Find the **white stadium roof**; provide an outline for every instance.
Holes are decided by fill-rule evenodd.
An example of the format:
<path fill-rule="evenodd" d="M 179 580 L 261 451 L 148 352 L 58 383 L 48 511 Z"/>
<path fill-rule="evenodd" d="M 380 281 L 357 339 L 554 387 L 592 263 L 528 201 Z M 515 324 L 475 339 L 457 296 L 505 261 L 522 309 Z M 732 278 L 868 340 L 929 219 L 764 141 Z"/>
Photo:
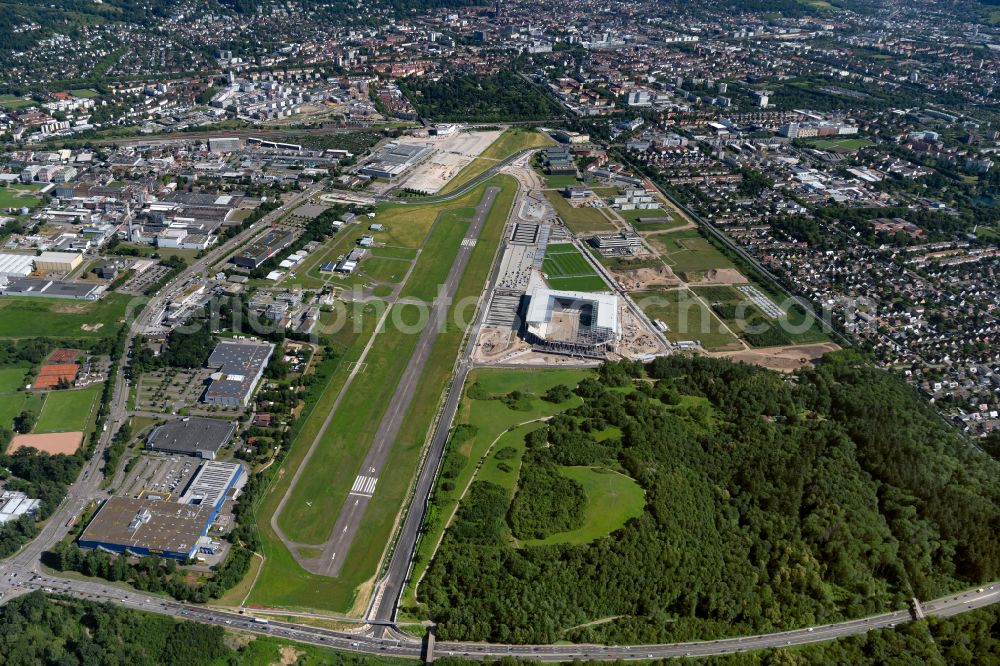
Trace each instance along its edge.
<path fill-rule="evenodd" d="M 532 292 L 525 319 L 526 324 L 530 327 L 540 327 L 545 325 L 551 320 L 554 307 L 557 300 L 566 301 L 578 301 L 582 303 L 591 303 L 595 305 L 596 327 L 609 329 L 617 333 L 619 329 L 618 317 L 617 296 L 613 294 L 554 290 L 543 288 L 537 288 Z"/>

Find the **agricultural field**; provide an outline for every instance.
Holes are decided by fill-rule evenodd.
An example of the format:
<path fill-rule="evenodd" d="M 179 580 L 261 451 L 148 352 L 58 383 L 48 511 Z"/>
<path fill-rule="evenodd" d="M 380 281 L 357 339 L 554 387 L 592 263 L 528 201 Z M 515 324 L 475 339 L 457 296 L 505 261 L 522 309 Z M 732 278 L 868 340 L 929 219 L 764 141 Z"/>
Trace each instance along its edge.
<path fill-rule="evenodd" d="M 669 330 L 663 334 L 672 342 L 696 340 L 709 351 L 736 349 L 742 348 L 739 341 L 722 323 L 715 315 L 708 306 L 687 289 L 675 289 L 673 290 L 640 292 L 633 294 L 633 299 L 653 321 L 658 319 L 664 322 Z"/>
<path fill-rule="evenodd" d="M 84 301 L 28 297 L 0 297 L 0 338 L 20 338 L 37 336 L 41 330 L 52 337 L 102 337 L 114 335 L 128 308 L 130 296 L 111 293 L 96 301 Z"/>
<path fill-rule="evenodd" d="M 545 195 L 552 204 L 559 216 L 570 230 L 576 233 L 589 232 L 613 232 L 616 228 L 599 208 L 585 207 L 573 207 L 566 198 L 556 191 L 546 191 Z"/>
<path fill-rule="evenodd" d="M 688 281 L 709 270 L 716 269 L 735 269 L 734 264 L 708 240 L 701 236 L 697 230 L 684 230 L 652 236 L 648 239 L 661 250 L 661 256 L 674 272 Z"/>
<path fill-rule="evenodd" d="M 82 389 L 74 389 L 54 391 L 49 392 L 46 397 L 33 432 L 40 433 L 79 431 L 86 433 L 91 427 L 99 398 L 103 387 L 98 384 Z"/>
<path fill-rule="evenodd" d="M 580 291 L 606 291 L 610 288 L 594 270 L 584 256 L 571 244 L 555 244 L 548 246 L 543 264 L 543 269 L 548 283 L 554 289 Z"/>

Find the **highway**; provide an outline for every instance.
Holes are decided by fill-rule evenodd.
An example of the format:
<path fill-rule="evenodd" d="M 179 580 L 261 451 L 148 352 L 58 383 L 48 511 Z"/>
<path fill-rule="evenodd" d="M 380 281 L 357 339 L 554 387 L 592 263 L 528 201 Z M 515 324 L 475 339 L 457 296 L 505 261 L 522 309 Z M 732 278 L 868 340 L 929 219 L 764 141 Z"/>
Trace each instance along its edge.
<path fill-rule="evenodd" d="M 115 603 L 126 607 L 263 635 L 267 635 L 349 651 L 416 659 L 424 657 L 422 642 L 403 633 L 394 626 L 374 626 L 371 622 L 359 625 L 356 632 L 338 631 L 271 619 L 265 622 L 226 609 L 177 603 L 166 598 L 134 592 L 87 580 L 70 580 L 50 575 L 17 572 L 13 578 L 6 570 L 0 576 L 0 589 L 5 593 L 0 603 L 33 590 L 41 590 L 94 601 Z M 909 608 L 843 622 L 774 633 L 694 642 L 621 646 L 607 646 L 587 644 L 521 645 L 444 641 L 436 643 L 434 657 L 455 656 L 478 660 L 505 656 L 549 662 L 580 660 L 634 660 L 721 655 L 815 643 L 897 626 L 913 621 Z M 991 583 L 982 587 L 926 602 L 922 606 L 926 616 L 948 617 L 1000 602 L 1000 583 Z"/>

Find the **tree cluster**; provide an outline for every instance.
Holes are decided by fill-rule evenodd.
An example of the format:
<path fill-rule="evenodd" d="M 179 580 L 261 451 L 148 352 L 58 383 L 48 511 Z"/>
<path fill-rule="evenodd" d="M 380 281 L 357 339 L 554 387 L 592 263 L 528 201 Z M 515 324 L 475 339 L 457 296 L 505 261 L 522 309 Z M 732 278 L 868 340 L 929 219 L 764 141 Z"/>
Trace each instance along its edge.
<path fill-rule="evenodd" d="M 771 631 L 824 623 L 905 606 L 910 596 L 931 599 L 1000 575 L 1000 545 L 994 537 L 1000 522 L 1000 466 L 951 429 L 901 379 L 871 367 L 852 352 L 839 352 L 791 377 L 719 359 L 672 357 L 655 359 L 637 379 L 635 365 L 605 366 L 599 379 L 585 379 L 575 390 L 585 401 L 527 435 L 519 488 L 512 503 L 503 487 L 474 482 L 420 587 L 441 638 L 523 642 L 570 640 L 617 643 L 658 642 Z M 646 490 L 646 510 L 618 531 L 588 544 L 516 548 L 512 539 L 518 519 L 563 520 L 567 509 L 531 479 L 537 475 L 553 483 L 546 466 L 615 465 Z M 594 437 L 613 425 L 622 436 Z M 581 628 L 593 619 L 617 619 Z"/>

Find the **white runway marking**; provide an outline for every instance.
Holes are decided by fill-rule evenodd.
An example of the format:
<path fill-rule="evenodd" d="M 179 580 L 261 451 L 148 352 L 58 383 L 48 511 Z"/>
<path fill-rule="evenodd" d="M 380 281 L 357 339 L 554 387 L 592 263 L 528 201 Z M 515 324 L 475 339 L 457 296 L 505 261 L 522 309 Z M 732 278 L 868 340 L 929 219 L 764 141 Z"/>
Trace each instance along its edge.
<path fill-rule="evenodd" d="M 464 238 L 461 244 L 464 247 L 475 247 L 477 240 L 474 238 Z"/>
<path fill-rule="evenodd" d="M 360 495 L 364 496 L 371 497 L 374 491 L 378 478 L 360 475 L 356 479 L 352 487 L 350 494 Z"/>

